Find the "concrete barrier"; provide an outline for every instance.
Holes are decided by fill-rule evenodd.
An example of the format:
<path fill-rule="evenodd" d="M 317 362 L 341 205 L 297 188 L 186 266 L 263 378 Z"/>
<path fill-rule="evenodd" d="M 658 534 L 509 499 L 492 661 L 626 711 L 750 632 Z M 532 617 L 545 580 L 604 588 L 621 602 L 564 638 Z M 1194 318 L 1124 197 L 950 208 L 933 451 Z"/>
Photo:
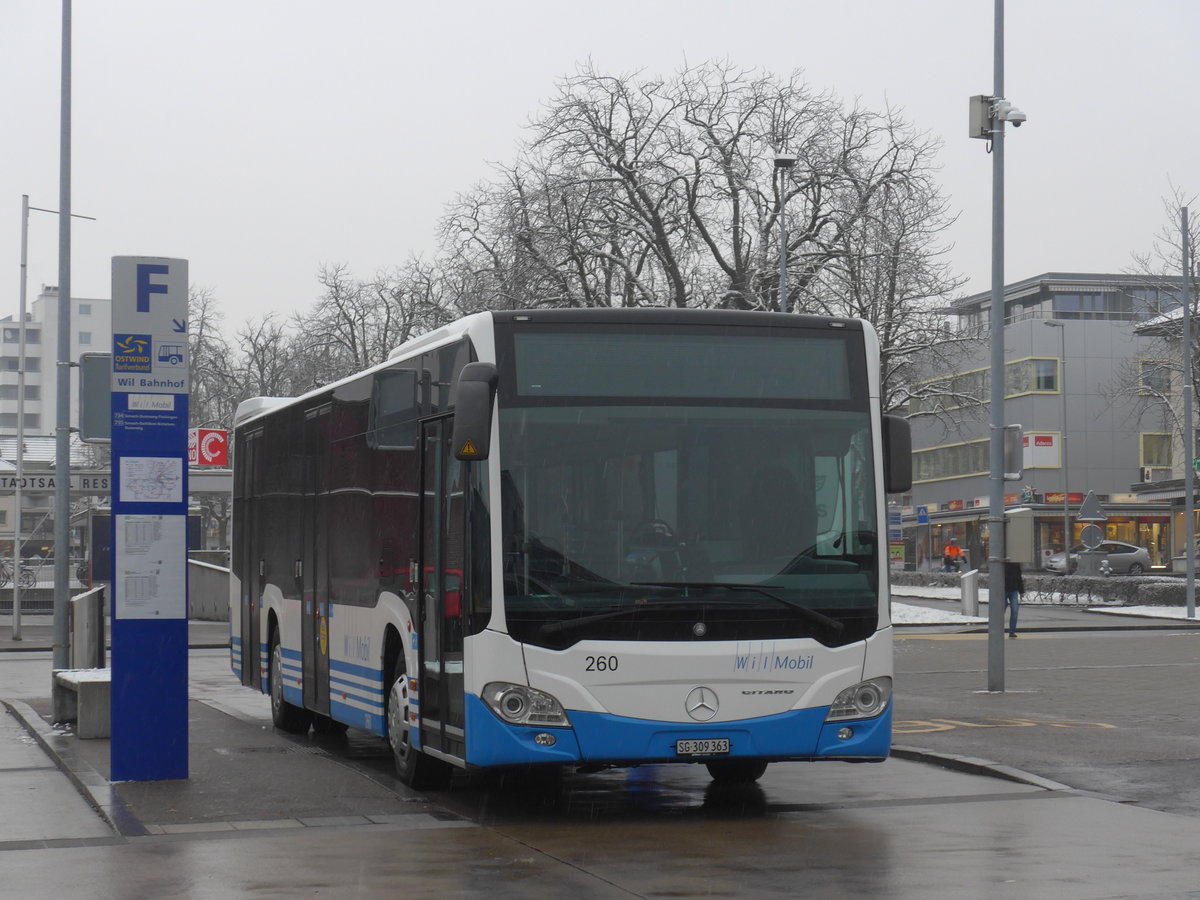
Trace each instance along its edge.
<path fill-rule="evenodd" d="M 102 585 L 72 597 L 69 601 L 69 624 L 71 639 L 69 656 L 71 669 L 86 669 L 103 668 L 106 664 L 106 588 Z"/>
<path fill-rule="evenodd" d="M 188 559 L 188 609 L 189 618 L 207 621 L 229 621 L 229 601 L 230 569 L 192 559 Z"/>
<path fill-rule="evenodd" d="M 111 737 L 111 670 L 106 668 L 92 669 L 74 669 L 54 670 L 52 678 L 53 719 L 55 723 L 76 723 L 76 737 L 82 739 L 97 739 Z"/>

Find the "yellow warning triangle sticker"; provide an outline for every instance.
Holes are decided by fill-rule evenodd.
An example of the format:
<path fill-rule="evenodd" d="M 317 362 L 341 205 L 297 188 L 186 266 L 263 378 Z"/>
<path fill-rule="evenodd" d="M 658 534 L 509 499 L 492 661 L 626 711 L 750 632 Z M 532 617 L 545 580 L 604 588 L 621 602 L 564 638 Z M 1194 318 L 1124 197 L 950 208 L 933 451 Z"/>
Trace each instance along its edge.
<path fill-rule="evenodd" d="M 468 439 L 460 450 L 460 456 L 472 456 L 477 455 L 477 451 L 472 441 Z"/>

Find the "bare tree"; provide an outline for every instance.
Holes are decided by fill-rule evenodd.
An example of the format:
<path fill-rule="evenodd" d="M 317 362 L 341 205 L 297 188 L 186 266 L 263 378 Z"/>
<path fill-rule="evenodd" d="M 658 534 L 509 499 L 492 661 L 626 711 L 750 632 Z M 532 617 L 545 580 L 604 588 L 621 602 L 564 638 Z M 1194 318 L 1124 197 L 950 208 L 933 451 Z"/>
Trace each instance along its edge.
<path fill-rule="evenodd" d="M 935 180 L 938 142 L 910 127 L 897 113 L 843 107 L 832 95 L 813 92 L 797 73 L 785 80 L 720 62 L 685 68 L 670 79 L 605 75 L 588 64 L 563 80 L 514 163 L 498 167 L 498 179 L 478 186 L 453 204 L 442 226 L 458 308 L 512 308 L 536 306 L 671 305 L 778 310 L 778 224 L 781 208 L 788 213 L 789 292 L 801 311 L 866 318 L 877 327 L 883 348 L 887 407 L 902 410 L 914 394 L 945 389 L 914 382 L 917 358 L 930 347 L 946 345 L 944 306 L 964 281 L 947 266 L 940 238 L 954 220 Z M 774 156 L 784 149 L 800 158 L 789 178 L 775 178 Z"/>
<path fill-rule="evenodd" d="M 1170 194 L 1163 199 L 1164 222 L 1158 233 L 1153 236 L 1151 250 L 1133 254 L 1133 264 L 1129 271 L 1143 282 L 1134 299 L 1136 311 L 1145 320 L 1137 330 L 1148 342 L 1141 358 L 1127 361 L 1107 390 L 1110 395 L 1133 400 L 1133 416 L 1140 422 L 1148 422 L 1174 435 L 1172 458 L 1184 466 L 1200 454 L 1200 447 L 1184 433 L 1182 325 L 1182 287 L 1183 209 L 1189 209 L 1188 257 L 1193 262 L 1187 275 L 1190 300 L 1190 313 L 1194 324 L 1200 314 L 1200 271 L 1195 264 L 1200 241 L 1195 222 L 1196 195 L 1189 195 L 1180 187 L 1172 185 Z M 1200 396 L 1200 328 L 1193 324 L 1191 339 L 1192 397 Z"/>

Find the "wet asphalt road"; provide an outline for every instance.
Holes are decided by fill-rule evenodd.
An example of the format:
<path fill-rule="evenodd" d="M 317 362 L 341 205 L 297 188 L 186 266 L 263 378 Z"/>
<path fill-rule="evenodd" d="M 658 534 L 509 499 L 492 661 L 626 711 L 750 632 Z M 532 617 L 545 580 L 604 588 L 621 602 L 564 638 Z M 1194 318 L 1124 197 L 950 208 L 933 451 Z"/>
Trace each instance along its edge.
<path fill-rule="evenodd" d="M 188 781 L 113 787 L 127 816 L 114 839 L 0 851 L 6 895 L 31 897 L 442 896 L 533 897 L 744 897 L 755 896 L 1012 898 L 1200 897 L 1194 860 L 1200 841 L 1200 803 L 1196 791 L 1200 634 L 1167 632 L 1032 634 L 1007 643 L 1007 693 L 986 693 L 986 641 L 979 635 L 903 635 L 896 644 L 898 745 L 949 756 L 981 757 L 1119 800 L 974 774 L 898 757 L 880 765 L 774 764 L 757 787 L 716 791 L 700 766 L 662 766 L 545 780 L 459 779 L 448 792 L 416 794 L 394 780 L 382 742 L 362 736 L 346 740 L 289 737 L 271 730 L 265 699 L 233 683 L 221 651 L 192 651 L 191 777 Z M 34 689 L 40 677 L 11 659 L 0 660 L 4 683 Z M 86 764 L 104 770 L 106 742 L 75 742 Z"/>

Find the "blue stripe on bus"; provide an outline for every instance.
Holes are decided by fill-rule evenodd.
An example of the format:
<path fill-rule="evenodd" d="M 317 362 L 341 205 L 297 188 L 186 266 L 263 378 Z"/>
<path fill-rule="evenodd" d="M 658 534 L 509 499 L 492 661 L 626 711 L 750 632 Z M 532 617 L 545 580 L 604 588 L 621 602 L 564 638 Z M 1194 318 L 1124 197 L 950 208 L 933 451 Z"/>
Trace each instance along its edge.
<path fill-rule="evenodd" d="M 330 715 L 334 719 L 381 736 L 386 735 L 385 718 L 382 714 L 374 714 L 335 700 L 331 699 L 330 704 Z"/>
<path fill-rule="evenodd" d="M 335 671 L 381 683 L 383 679 L 383 674 L 382 669 L 369 667 L 337 660 L 331 658 L 330 663 L 330 671 Z"/>
<path fill-rule="evenodd" d="M 348 686 L 331 679 L 330 686 L 331 701 L 337 699 L 344 701 L 351 700 L 368 707 L 372 711 L 382 714 L 384 709 L 384 704 L 381 696 L 377 693 L 372 694 L 357 686 Z"/>
<path fill-rule="evenodd" d="M 627 763 L 680 761 L 674 752 L 677 739 L 730 738 L 730 757 L 759 757 L 783 759 L 857 758 L 873 760 L 886 758 L 890 749 L 892 706 L 876 719 L 825 724 L 828 707 L 794 711 L 757 719 L 720 723 L 666 723 L 572 710 L 568 712 L 573 728 L 540 728 L 505 724 L 475 695 L 466 696 L 467 730 L 467 763 L 478 766 L 576 762 L 622 762 Z M 535 745 L 534 736 L 545 731 L 558 738 L 553 748 Z M 851 727 L 854 736 L 847 740 L 837 738 L 839 729 Z"/>

